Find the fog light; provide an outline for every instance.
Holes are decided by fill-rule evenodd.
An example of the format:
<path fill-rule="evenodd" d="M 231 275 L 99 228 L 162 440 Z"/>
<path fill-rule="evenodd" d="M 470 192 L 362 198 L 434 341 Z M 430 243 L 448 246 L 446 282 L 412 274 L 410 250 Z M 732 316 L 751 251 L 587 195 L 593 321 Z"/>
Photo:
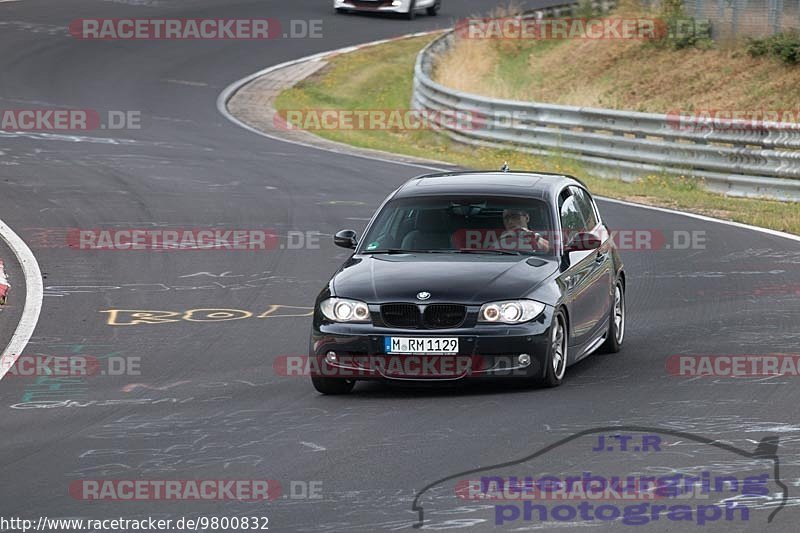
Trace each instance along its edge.
<path fill-rule="evenodd" d="M 530 365 L 531 361 L 530 355 L 528 354 L 520 354 L 518 357 L 518 363 L 522 366 L 526 367 Z"/>
<path fill-rule="evenodd" d="M 336 363 L 338 358 L 337 357 L 336 353 L 332 351 L 329 351 L 326 355 L 326 362 L 331 363 Z"/>

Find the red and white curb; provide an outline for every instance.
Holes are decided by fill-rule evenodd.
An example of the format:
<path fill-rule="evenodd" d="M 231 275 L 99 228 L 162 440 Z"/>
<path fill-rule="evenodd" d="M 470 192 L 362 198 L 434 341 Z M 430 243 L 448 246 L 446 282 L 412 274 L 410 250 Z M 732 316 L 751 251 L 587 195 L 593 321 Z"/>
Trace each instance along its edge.
<path fill-rule="evenodd" d="M 10 284 L 5 273 L 4 268 L 4 264 L 2 260 L 0 260 L 0 305 L 4 305 L 6 303 L 7 293 L 10 288 Z"/>
<path fill-rule="evenodd" d="M 8 246 L 14 254 L 22 269 L 25 281 L 25 301 L 21 317 L 8 345 L 3 350 L 0 356 L 0 380 L 8 372 L 27 345 L 37 325 L 43 303 L 43 282 L 41 272 L 37 260 L 28 246 L 7 224 L 0 220 L 0 237 Z"/>

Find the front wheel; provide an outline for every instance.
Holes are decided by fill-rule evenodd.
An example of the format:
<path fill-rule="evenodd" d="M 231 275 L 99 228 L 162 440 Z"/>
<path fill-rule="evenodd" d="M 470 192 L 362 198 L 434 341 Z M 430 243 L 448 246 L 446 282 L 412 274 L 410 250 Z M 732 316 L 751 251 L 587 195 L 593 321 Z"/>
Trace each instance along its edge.
<path fill-rule="evenodd" d="M 618 280 L 615 285 L 614 292 L 614 298 L 611 313 L 609 327 L 606 340 L 603 346 L 605 352 L 610 353 L 615 353 L 619 352 L 624 340 L 626 315 L 625 292 L 621 280 Z"/>
<path fill-rule="evenodd" d="M 315 389 L 322 394 L 331 395 L 341 395 L 350 393 L 354 387 L 355 381 L 353 380 L 318 377 L 312 377 L 312 383 Z"/>
<path fill-rule="evenodd" d="M 566 322 L 563 313 L 559 311 L 555 316 L 550 331 L 550 343 L 545 372 L 542 382 L 545 387 L 555 387 L 562 384 L 567 364 L 568 344 L 568 336 Z"/>
<path fill-rule="evenodd" d="M 441 8 L 441 0 L 436 0 L 435 4 L 433 6 L 429 7 L 428 7 L 426 11 L 429 16 L 436 16 Z"/>

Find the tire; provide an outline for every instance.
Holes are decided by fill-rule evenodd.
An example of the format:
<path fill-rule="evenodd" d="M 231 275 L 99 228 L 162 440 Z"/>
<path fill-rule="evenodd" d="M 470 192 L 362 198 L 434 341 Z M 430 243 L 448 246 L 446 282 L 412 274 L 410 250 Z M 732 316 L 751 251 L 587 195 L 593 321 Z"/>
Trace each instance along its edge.
<path fill-rule="evenodd" d="M 550 342 L 545 373 L 541 383 L 546 387 L 558 387 L 563 381 L 567 365 L 568 343 L 568 332 L 566 319 L 560 310 L 553 318 L 553 323 L 550 329 Z"/>
<path fill-rule="evenodd" d="M 416 17 L 416 2 L 415 0 L 411 0 L 411 1 L 408 13 L 405 14 L 405 18 L 408 20 L 414 20 Z"/>
<path fill-rule="evenodd" d="M 624 341 L 626 314 L 625 293 L 622 281 L 618 279 L 615 284 L 614 293 L 614 298 L 610 314 L 609 327 L 606 340 L 602 348 L 605 353 L 615 353 L 619 352 Z"/>
<path fill-rule="evenodd" d="M 331 395 L 341 395 L 350 393 L 353 389 L 355 384 L 354 380 L 318 377 L 312 377 L 312 383 L 315 389 L 322 394 Z"/>
<path fill-rule="evenodd" d="M 432 16 L 436 16 L 441 8 L 441 0 L 437 0 L 433 6 L 429 7 L 426 9 L 427 15 Z"/>
<path fill-rule="evenodd" d="M 335 13 L 338 14 L 344 14 L 348 13 L 348 10 L 344 8 L 335 8 Z"/>

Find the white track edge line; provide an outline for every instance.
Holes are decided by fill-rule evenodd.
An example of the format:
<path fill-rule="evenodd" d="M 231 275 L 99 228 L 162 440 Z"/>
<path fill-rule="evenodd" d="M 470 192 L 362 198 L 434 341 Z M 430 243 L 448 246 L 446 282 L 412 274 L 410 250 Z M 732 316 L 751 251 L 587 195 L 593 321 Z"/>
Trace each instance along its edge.
<path fill-rule="evenodd" d="M 0 357 L 0 381 L 16 361 L 29 342 L 37 325 L 43 302 L 43 282 L 40 269 L 35 256 L 25 242 L 6 224 L 0 219 L 0 236 L 12 250 L 21 266 L 24 274 L 26 290 L 25 303 L 21 318 L 11 339 Z"/>
<path fill-rule="evenodd" d="M 424 36 L 440 32 L 441 30 L 415 33 L 395 38 L 375 41 L 363 44 L 320 53 L 289 61 L 260 70 L 228 85 L 219 95 L 217 99 L 217 107 L 220 113 L 233 123 L 251 132 L 264 137 L 309 148 L 345 155 L 382 162 L 439 171 L 446 170 L 442 168 L 412 163 L 363 154 L 350 153 L 346 151 L 313 145 L 308 143 L 283 138 L 268 134 L 246 124 L 231 114 L 227 108 L 227 103 L 240 88 L 254 80 L 276 70 L 306 62 L 316 61 L 337 55 L 398 40 Z M 759 232 L 782 238 L 800 242 L 800 236 L 738 222 L 730 221 L 693 213 L 685 212 L 672 209 L 647 205 L 604 197 L 595 196 L 600 200 L 618 204 L 653 210 L 667 213 Z"/>

